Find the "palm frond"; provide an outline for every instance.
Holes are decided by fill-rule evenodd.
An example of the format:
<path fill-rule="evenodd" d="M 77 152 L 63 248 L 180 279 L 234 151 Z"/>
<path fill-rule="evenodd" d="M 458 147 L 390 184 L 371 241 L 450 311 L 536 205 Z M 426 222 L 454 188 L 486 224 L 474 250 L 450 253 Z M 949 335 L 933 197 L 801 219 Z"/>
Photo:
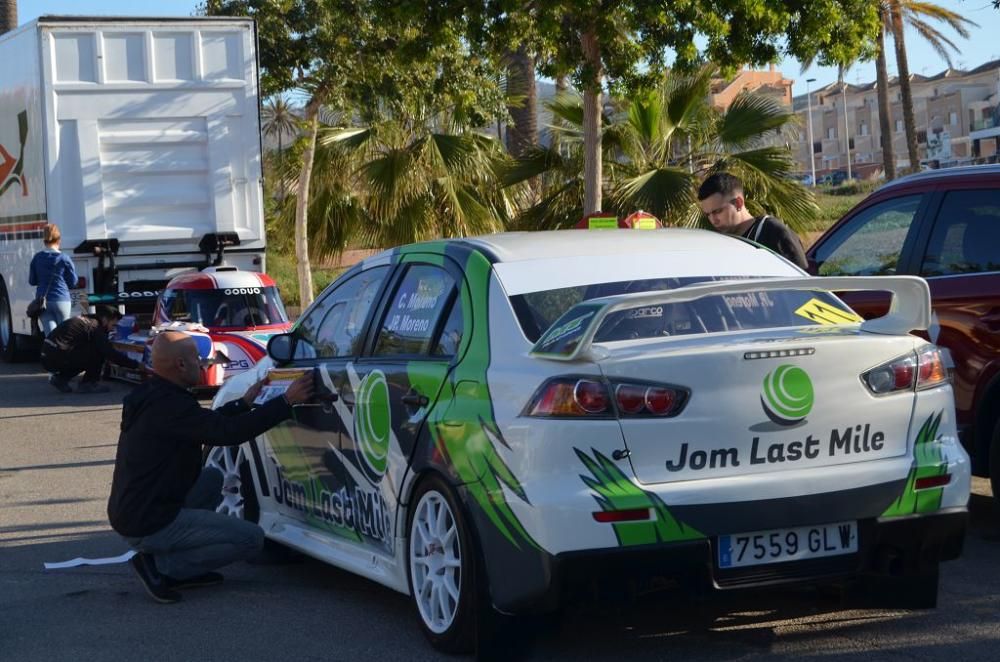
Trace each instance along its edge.
<path fill-rule="evenodd" d="M 613 196 L 616 205 L 625 210 L 643 210 L 663 219 L 671 218 L 681 213 L 695 202 L 694 191 L 697 183 L 693 174 L 677 168 L 661 168 L 642 173 L 635 177 L 622 181 Z"/>
<path fill-rule="evenodd" d="M 731 149 L 738 149 L 753 146 L 758 143 L 765 133 L 779 128 L 791 122 L 794 116 L 791 112 L 772 98 L 748 92 L 741 92 L 722 115 L 716 127 L 716 132 L 719 143 Z"/>

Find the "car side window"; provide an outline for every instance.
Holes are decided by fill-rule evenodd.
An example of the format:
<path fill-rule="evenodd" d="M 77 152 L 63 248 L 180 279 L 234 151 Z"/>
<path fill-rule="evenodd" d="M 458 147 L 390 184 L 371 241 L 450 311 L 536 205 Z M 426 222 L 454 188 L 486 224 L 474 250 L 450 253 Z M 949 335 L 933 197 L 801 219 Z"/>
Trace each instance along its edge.
<path fill-rule="evenodd" d="M 951 191 L 945 195 L 933 229 L 921 266 L 921 276 L 935 276 L 1000 271 L 1000 191 L 989 189 Z"/>
<path fill-rule="evenodd" d="M 389 266 L 380 266 L 362 271 L 339 285 L 321 301 L 299 325 L 296 330 L 298 341 L 296 345 L 296 358 L 329 358 L 358 355 L 364 339 L 364 324 L 381 286 L 389 270 Z"/>
<path fill-rule="evenodd" d="M 819 276 L 853 276 L 888 275 L 895 273 L 903 246 L 922 199 L 922 193 L 897 198 L 877 204 L 865 210 L 853 218 L 832 237 L 821 245 L 815 253 Z"/>
<path fill-rule="evenodd" d="M 454 296 L 449 314 L 435 345 L 432 355 L 440 357 L 451 357 L 457 354 L 464 335 L 464 318 L 460 296 Z"/>
<path fill-rule="evenodd" d="M 404 355 L 409 356 L 427 355 L 431 353 L 432 343 L 439 321 L 446 312 L 456 286 L 455 279 L 444 269 L 435 265 L 415 264 L 408 268 L 393 296 L 377 335 L 374 356 Z"/>

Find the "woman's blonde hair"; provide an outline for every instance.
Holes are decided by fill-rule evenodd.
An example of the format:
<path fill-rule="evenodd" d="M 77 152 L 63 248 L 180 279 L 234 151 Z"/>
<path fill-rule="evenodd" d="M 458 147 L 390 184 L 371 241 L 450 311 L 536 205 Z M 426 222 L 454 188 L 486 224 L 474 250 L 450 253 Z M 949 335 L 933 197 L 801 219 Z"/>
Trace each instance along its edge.
<path fill-rule="evenodd" d="M 51 245 L 60 241 L 61 237 L 61 232 L 56 224 L 49 223 L 45 227 L 43 233 L 43 242 L 47 245 Z"/>

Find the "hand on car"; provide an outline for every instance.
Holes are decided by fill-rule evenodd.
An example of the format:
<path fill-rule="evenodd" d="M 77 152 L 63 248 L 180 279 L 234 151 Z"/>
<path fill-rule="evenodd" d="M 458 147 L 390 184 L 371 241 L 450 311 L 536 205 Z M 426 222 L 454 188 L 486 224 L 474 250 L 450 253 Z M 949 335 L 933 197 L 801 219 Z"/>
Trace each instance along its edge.
<path fill-rule="evenodd" d="M 252 385 L 245 393 L 242 397 L 243 400 L 248 407 L 252 407 L 254 402 L 259 395 L 266 380 L 262 379 Z"/>
<path fill-rule="evenodd" d="M 312 399 L 314 394 L 314 387 L 313 376 L 310 372 L 296 379 L 288 388 L 284 393 L 284 397 L 290 405 L 302 404 Z"/>

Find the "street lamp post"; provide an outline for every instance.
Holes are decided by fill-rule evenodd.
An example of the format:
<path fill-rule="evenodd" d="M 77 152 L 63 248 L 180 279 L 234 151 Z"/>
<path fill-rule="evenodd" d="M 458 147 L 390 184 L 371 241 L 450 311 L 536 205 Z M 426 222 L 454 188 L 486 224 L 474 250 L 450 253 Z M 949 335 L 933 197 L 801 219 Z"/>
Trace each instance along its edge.
<path fill-rule="evenodd" d="M 815 82 L 816 78 L 806 78 L 807 90 L 808 120 L 808 129 L 809 141 L 808 150 L 811 169 L 812 181 L 812 186 L 816 187 L 816 175 L 814 149 L 813 127 L 812 114 L 810 83 Z"/>
<path fill-rule="evenodd" d="M 847 83 L 842 81 L 842 92 L 844 112 L 845 136 L 845 147 L 847 166 L 847 179 L 851 181 L 852 177 L 851 154 L 850 148 L 848 110 L 846 92 Z"/>

